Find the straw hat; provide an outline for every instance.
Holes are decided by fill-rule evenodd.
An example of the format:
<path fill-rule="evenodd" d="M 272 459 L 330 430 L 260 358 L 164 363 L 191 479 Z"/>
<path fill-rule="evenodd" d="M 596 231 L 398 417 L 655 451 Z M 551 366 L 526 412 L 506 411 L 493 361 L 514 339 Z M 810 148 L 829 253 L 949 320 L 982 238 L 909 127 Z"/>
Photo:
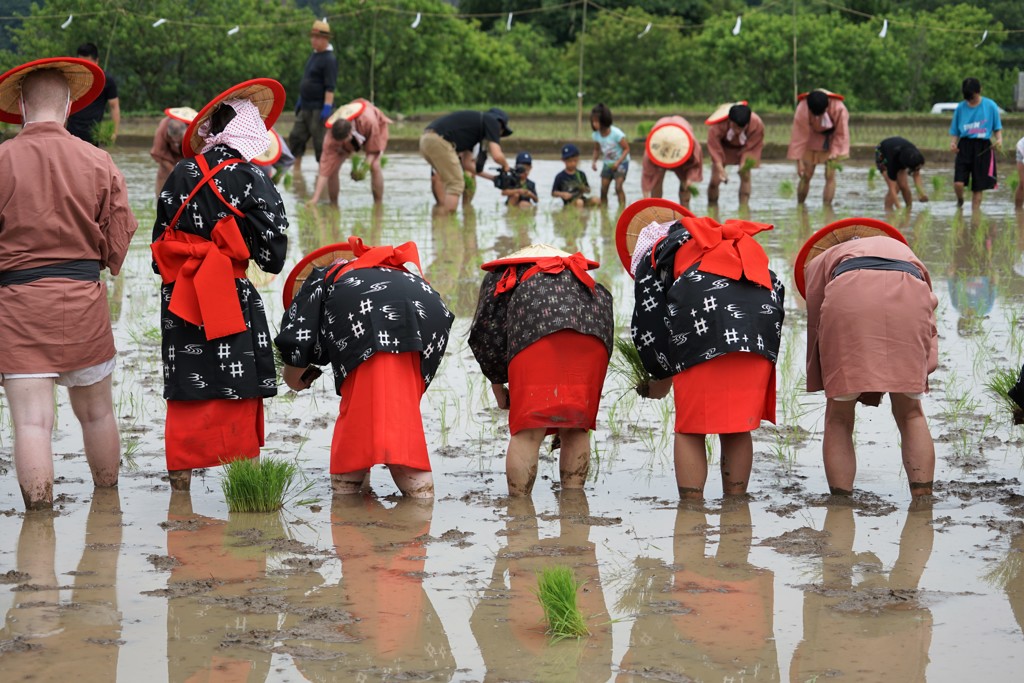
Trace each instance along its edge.
<path fill-rule="evenodd" d="M 808 263 L 831 247 L 841 244 L 852 239 L 881 236 L 886 236 L 896 239 L 906 245 L 907 241 L 899 230 L 887 223 L 876 219 L 860 217 L 851 217 L 834 222 L 818 230 L 804 244 L 797 255 L 794 265 L 794 279 L 801 295 L 805 297 L 805 271 Z"/>
<path fill-rule="evenodd" d="M 720 105 L 705 121 L 706 125 L 711 126 L 721 122 L 727 119 L 731 107 L 738 105 L 748 105 L 748 101 L 744 100 L 741 101 L 731 102 Z"/>
<path fill-rule="evenodd" d="M 67 81 L 70 89 L 71 102 L 70 113 L 77 112 L 95 100 L 105 86 L 105 74 L 99 66 L 87 60 L 76 58 L 59 57 L 34 60 L 13 68 L 0 76 L 0 121 L 17 124 L 22 123 L 22 117 L 19 105 L 22 81 L 31 72 L 43 69 L 55 69 L 60 71 Z"/>
<path fill-rule="evenodd" d="M 196 116 L 190 123 L 185 135 L 182 148 L 185 157 L 194 157 L 203 146 L 203 141 L 198 132 L 200 127 L 226 99 L 248 99 L 256 106 L 268 129 L 272 127 L 284 107 L 285 97 L 284 87 L 278 81 L 268 78 L 257 78 L 240 83 L 225 91 L 211 100 Z"/>
<path fill-rule="evenodd" d="M 843 100 L 845 99 L 843 95 L 836 93 L 830 91 L 822 88 L 818 88 L 814 90 L 825 93 L 828 97 Z M 798 94 L 797 99 L 799 101 L 806 99 L 809 94 L 815 91 L 809 91 Z"/>
<path fill-rule="evenodd" d="M 269 145 L 266 151 L 251 160 L 252 163 L 263 166 L 271 166 L 278 162 L 282 154 L 282 146 L 279 134 L 272 128 L 267 131 Z"/>
<path fill-rule="evenodd" d="M 653 222 L 662 223 L 677 221 L 682 218 L 691 218 L 696 216 L 692 212 L 675 202 L 662 198 L 645 198 L 632 203 L 621 213 L 616 226 L 616 245 L 619 257 L 625 269 L 629 272 L 633 253 L 637 239 L 643 229 Z"/>
<path fill-rule="evenodd" d="M 175 120 L 188 124 L 192 122 L 198 114 L 198 112 L 192 108 L 187 106 L 185 107 L 176 107 L 166 108 L 164 111 L 165 115 Z"/>
<path fill-rule="evenodd" d="M 695 143 L 692 134 L 680 124 L 675 122 L 667 122 L 652 129 L 646 138 L 646 152 L 649 159 L 658 166 L 665 168 L 675 168 L 684 164 L 693 154 Z"/>
<path fill-rule="evenodd" d="M 513 265 L 527 264 L 534 263 L 543 258 L 556 257 L 569 257 L 573 255 L 550 245 L 539 243 L 527 246 L 501 258 L 483 264 L 480 269 L 491 271 Z M 588 270 L 598 268 L 600 263 L 586 258 Z"/>
<path fill-rule="evenodd" d="M 359 98 L 337 108 L 325 122 L 325 126 L 329 128 L 333 127 L 334 123 L 340 119 L 353 120 L 359 117 L 365 110 L 368 104 L 366 100 Z"/>
<path fill-rule="evenodd" d="M 324 37 L 329 38 L 333 36 L 329 25 L 325 20 L 317 20 L 313 22 L 310 33 L 311 36 Z"/>
<path fill-rule="evenodd" d="M 289 273 L 285 281 L 282 292 L 284 305 L 286 309 L 290 306 L 295 295 L 312 272 L 314 268 L 327 266 L 340 258 L 353 259 L 352 246 L 346 242 L 323 246 L 311 252 L 301 259 Z"/>

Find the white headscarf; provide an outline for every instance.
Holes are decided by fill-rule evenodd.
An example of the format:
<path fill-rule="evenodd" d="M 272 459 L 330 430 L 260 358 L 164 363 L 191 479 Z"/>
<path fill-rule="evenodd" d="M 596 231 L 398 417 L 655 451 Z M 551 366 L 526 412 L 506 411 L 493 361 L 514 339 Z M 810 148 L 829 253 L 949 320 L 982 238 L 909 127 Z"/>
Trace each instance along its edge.
<path fill-rule="evenodd" d="M 200 153 L 205 153 L 217 145 L 225 145 L 238 151 L 247 162 L 265 152 L 269 145 L 268 130 L 258 108 L 248 99 L 230 99 L 223 102 L 221 106 L 230 106 L 236 114 L 220 133 L 210 136 L 211 116 L 199 126 L 198 134 L 206 141 Z"/>

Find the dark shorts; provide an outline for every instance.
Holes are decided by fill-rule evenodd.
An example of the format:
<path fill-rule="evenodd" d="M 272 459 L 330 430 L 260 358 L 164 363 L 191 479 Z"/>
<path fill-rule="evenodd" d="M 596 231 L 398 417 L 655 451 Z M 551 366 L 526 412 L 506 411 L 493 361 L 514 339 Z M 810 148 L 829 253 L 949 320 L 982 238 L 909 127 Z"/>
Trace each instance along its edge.
<path fill-rule="evenodd" d="M 995 189 L 997 185 L 996 164 L 995 154 L 989 139 L 967 138 L 960 138 L 958 145 L 958 150 L 954 164 L 954 182 L 968 184 L 973 192 Z"/>
<path fill-rule="evenodd" d="M 613 169 L 613 164 L 609 162 L 604 162 L 600 174 L 601 178 L 610 179 L 624 178 L 627 176 L 629 165 L 629 160 L 622 162 L 617 169 Z"/>

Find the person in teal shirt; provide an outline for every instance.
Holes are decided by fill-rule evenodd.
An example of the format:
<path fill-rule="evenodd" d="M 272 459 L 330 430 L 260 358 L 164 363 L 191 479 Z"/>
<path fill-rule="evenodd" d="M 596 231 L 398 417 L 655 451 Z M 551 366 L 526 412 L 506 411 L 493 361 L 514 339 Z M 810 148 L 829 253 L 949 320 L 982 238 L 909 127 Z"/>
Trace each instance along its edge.
<path fill-rule="evenodd" d="M 624 132 L 613 124 L 612 112 L 601 102 L 593 108 L 591 114 L 592 137 L 595 143 L 592 169 L 596 171 L 599 159 L 604 161 L 600 174 L 601 178 L 601 204 L 607 204 L 608 192 L 612 179 L 615 179 L 617 196 L 620 208 L 626 205 L 626 197 L 623 187 L 628 170 L 630 158 L 629 143 Z"/>
<path fill-rule="evenodd" d="M 981 96 L 981 85 L 978 79 L 968 77 L 962 83 L 963 101 L 957 105 L 949 130 L 951 141 L 950 148 L 957 153 L 954 165 L 954 186 L 958 206 L 963 206 L 965 185 L 970 184 L 972 195 L 972 213 L 980 210 L 983 191 L 993 189 L 997 186 L 996 158 L 995 154 L 1002 146 L 1002 127 L 998 107 L 991 99 Z"/>

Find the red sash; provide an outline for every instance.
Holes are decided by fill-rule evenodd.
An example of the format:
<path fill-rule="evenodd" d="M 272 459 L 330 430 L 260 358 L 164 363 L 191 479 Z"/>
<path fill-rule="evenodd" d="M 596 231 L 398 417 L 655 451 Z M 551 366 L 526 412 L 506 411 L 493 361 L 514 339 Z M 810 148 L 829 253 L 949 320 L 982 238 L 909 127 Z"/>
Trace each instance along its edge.
<path fill-rule="evenodd" d="M 588 273 L 588 261 L 582 254 L 578 252 L 567 257 L 555 256 L 538 258 L 534 264 L 524 272 L 520 281 L 524 282 L 538 273 L 558 274 L 568 268 L 576 278 L 592 291 L 595 289 L 596 283 Z M 494 294 L 496 296 L 512 289 L 517 285 L 516 272 L 516 266 L 510 266 L 503 274 L 496 286 Z"/>
<path fill-rule="evenodd" d="M 335 266 L 327 272 L 325 280 L 334 282 L 344 274 L 352 270 L 375 267 L 384 267 L 407 271 L 405 263 L 414 263 L 421 274 L 422 268 L 419 261 L 417 245 L 410 241 L 396 247 L 388 246 L 368 247 L 364 245 L 360 237 L 350 236 L 349 243 L 355 259 Z"/>
<path fill-rule="evenodd" d="M 771 225 L 742 220 L 730 220 L 721 225 L 709 217 L 699 218 L 683 218 L 679 221 L 690 233 L 693 239 L 680 247 L 675 256 L 673 277 L 677 277 L 695 263 L 700 260 L 699 271 L 722 276 L 737 281 L 743 277 L 771 290 L 772 284 L 768 266 L 768 258 L 762 247 L 751 236 L 764 230 L 773 229 Z"/>

